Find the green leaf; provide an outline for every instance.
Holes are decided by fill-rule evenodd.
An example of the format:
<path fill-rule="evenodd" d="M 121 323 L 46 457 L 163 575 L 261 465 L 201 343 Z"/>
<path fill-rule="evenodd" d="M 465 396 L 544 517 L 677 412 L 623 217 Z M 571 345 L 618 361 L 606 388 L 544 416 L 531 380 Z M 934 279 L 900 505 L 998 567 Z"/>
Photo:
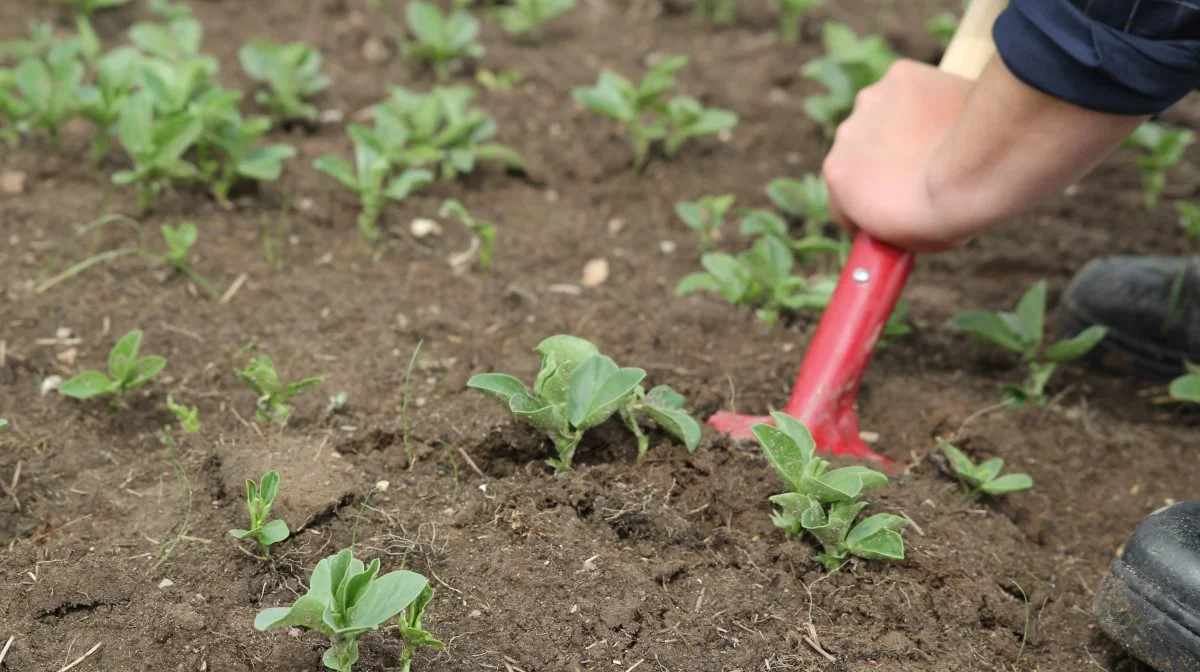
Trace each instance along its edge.
<path fill-rule="evenodd" d="M 716 280 L 719 285 L 722 298 L 731 303 L 740 303 L 746 296 L 750 288 L 751 277 L 749 272 L 737 259 L 725 253 L 714 252 L 702 255 L 701 264 Z"/>
<path fill-rule="evenodd" d="M 400 201 L 405 199 L 415 190 L 433 181 L 434 177 L 431 172 L 421 169 L 407 169 L 392 181 L 385 191 L 385 195 L 392 200 Z"/>
<path fill-rule="evenodd" d="M 235 538 L 239 539 L 243 539 L 247 537 L 252 533 L 248 530 L 237 529 L 233 529 L 229 530 L 229 534 Z"/>
<path fill-rule="evenodd" d="M 786 221 L 774 213 L 764 210 L 756 209 L 744 213 L 740 229 L 741 236 L 771 236 L 783 238 L 787 236 L 788 230 Z"/>
<path fill-rule="evenodd" d="M 127 377 L 130 369 L 137 357 L 143 335 L 140 330 L 132 330 L 120 338 L 110 352 L 108 363 L 109 374 L 115 381 L 120 382 Z"/>
<path fill-rule="evenodd" d="M 257 149 L 239 161 L 237 167 L 238 174 L 257 181 L 274 181 L 280 177 L 282 170 L 282 163 L 296 155 L 295 147 L 285 144 L 272 144 Z"/>
<path fill-rule="evenodd" d="M 281 400 L 286 400 L 296 396 L 308 389 L 324 382 L 324 376 L 316 376 L 294 382 L 286 386 L 281 395 Z"/>
<path fill-rule="evenodd" d="M 675 288 L 675 296 L 685 296 L 689 294 L 701 291 L 705 291 L 720 294 L 722 293 L 722 286 L 715 276 L 705 272 L 694 272 L 684 277 Z"/>
<path fill-rule="evenodd" d="M 1195 403 L 1200 403 L 1200 375 L 1192 373 L 1187 375 L 1179 377 L 1172 381 L 1169 387 L 1169 394 L 1173 399 Z"/>
<path fill-rule="evenodd" d="M 357 192 L 360 188 L 359 180 L 350 164 L 343 159 L 335 156 L 322 156 L 314 161 L 313 167 L 337 180 L 347 187 Z"/>
<path fill-rule="evenodd" d="M 311 593 L 301 597 L 290 607 L 278 607 L 265 609 L 259 612 L 254 620 L 254 627 L 261 632 L 279 627 L 296 626 L 312 629 L 321 629 L 322 617 L 325 610 L 325 603 Z"/>
<path fill-rule="evenodd" d="M 1098 343 L 1106 337 L 1108 331 L 1106 327 L 1101 325 L 1093 325 L 1071 339 L 1058 342 L 1048 348 L 1045 355 L 1047 360 L 1054 363 L 1063 363 L 1075 360 L 1090 352 Z"/>
<path fill-rule="evenodd" d="M 263 526 L 259 534 L 259 541 L 264 545 L 269 546 L 283 541 L 289 537 L 290 533 L 286 524 L 283 520 L 275 519 Z"/>
<path fill-rule="evenodd" d="M 601 355 L 597 355 L 588 359 L 571 374 L 568 403 L 568 421 L 579 430 L 584 430 L 601 424 L 629 400 L 635 389 L 647 374 L 643 369 L 631 367 L 619 368 L 611 358 Z"/>
<path fill-rule="evenodd" d="M 419 0 L 415 0 L 408 3 L 406 10 L 406 22 L 419 41 L 428 44 L 442 44 L 445 27 L 445 22 L 443 16 L 436 6 Z"/>
<path fill-rule="evenodd" d="M 365 592 L 349 615 L 350 627 L 356 629 L 365 628 L 374 629 L 398 615 L 418 597 L 429 583 L 424 577 L 411 571 L 400 570 L 378 577 L 368 585 Z"/>
<path fill-rule="evenodd" d="M 1027 474 L 1019 473 L 1005 475 L 983 484 L 980 489 L 982 492 L 993 495 L 999 495 L 1029 489 L 1033 487 L 1033 479 Z"/>
<path fill-rule="evenodd" d="M 995 479 L 998 474 L 1002 471 L 1005 463 L 1003 459 L 999 457 L 995 457 L 984 462 L 977 467 L 975 471 L 975 476 L 978 484 L 985 484 Z"/>
<path fill-rule="evenodd" d="M 955 446 L 940 437 L 937 437 L 937 443 L 947 458 L 953 471 L 961 477 L 969 479 L 974 477 L 976 471 L 976 467 L 969 457 Z"/>
<path fill-rule="evenodd" d="M 1023 296 L 1019 302 L 1015 312 L 1029 339 L 1029 345 L 1035 348 L 1041 344 L 1044 334 L 1044 323 L 1047 285 L 1043 279 L 1034 284 Z"/>
<path fill-rule="evenodd" d="M 486 395 L 503 403 L 507 406 L 514 395 L 529 395 L 528 390 L 523 382 L 510 375 L 499 373 L 486 373 L 472 376 L 467 382 L 467 387 L 478 390 Z"/>
<path fill-rule="evenodd" d="M 867 559 L 890 560 L 904 560 L 904 548 L 903 539 L 898 530 L 908 525 L 908 520 L 902 517 L 881 513 L 870 517 L 860 523 L 851 530 L 846 539 L 846 547 L 853 554 Z"/>
<path fill-rule="evenodd" d="M 521 172 L 527 172 L 526 162 L 520 154 L 507 146 L 495 143 L 483 143 L 474 148 L 475 157 L 481 160 L 502 162 L 509 169 Z"/>
<path fill-rule="evenodd" d="M 160 165 L 170 161 L 179 159 L 186 151 L 192 147 L 199 138 L 204 128 L 202 121 L 190 115 L 181 115 L 155 124 L 152 134 L 152 139 L 155 148 L 154 162 Z"/>
<path fill-rule="evenodd" d="M 789 485 L 793 491 L 800 492 L 807 468 L 815 451 L 815 444 L 805 428 L 797 421 L 793 424 L 786 419 L 778 418 L 784 414 L 773 413 L 776 425 L 758 424 L 753 426 L 751 430 L 761 446 L 766 457 L 783 481 Z"/>
<path fill-rule="evenodd" d="M 138 358 L 124 380 L 118 381 L 122 388 L 127 390 L 137 388 L 149 381 L 161 371 L 167 363 L 166 359 L 160 356 L 149 356 Z"/>
<path fill-rule="evenodd" d="M 277 471 L 272 469 L 265 473 L 261 480 L 261 488 L 259 492 L 259 496 L 263 502 L 269 506 L 275 499 L 278 493 L 280 482 L 280 476 Z"/>
<path fill-rule="evenodd" d="M 684 398 L 668 386 L 661 385 L 652 389 L 641 401 L 640 410 L 650 417 L 662 429 L 682 441 L 690 453 L 697 449 L 702 438 L 702 432 L 699 422 L 682 408 Z"/>
<path fill-rule="evenodd" d="M 514 394 L 509 401 L 509 410 L 518 418 L 554 436 L 560 436 L 565 427 L 565 419 L 562 406 L 554 404 L 547 404 L 526 394 Z"/>
<path fill-rule="evenodd" d="M 949 321 L 951 327 L 977 338 L 988 341 L 1002 348 L 1019 353 L 1025 353 L 1029 345 L 1021 335 L 1013 330 L 1011 326 L 996 313 L 984 311 L 975 311 L 956 316 Z"/>
<path fill-rule="evenodd" d="M 90 370 L 79 374 L 61 384 L 58 388 L 58 392 L 62 395 L 77 399 L 84 400 L 115 391 L 115 384 L 104 374 L 98 371 Z"/>
<path fill-rule="evenodd" d="M 853 499 L 863 492 L 883 486 L 888 483 L 887 477 L 882 473 L 863 466 L 850 466 L 828 472 L 817 477 L 823 484 L 847 495 L 849 499 Z"/>
<path fill-rule="evenodd" d="M 557 362 L 561 365 L 569 365 L 572 371 L 586 361 L 600 353 L 595 345 L 584 339 L 569 335 L 562 334 L 546 338 L 534 348 L 534 352 L 545 358 L 553 354 Z"/>

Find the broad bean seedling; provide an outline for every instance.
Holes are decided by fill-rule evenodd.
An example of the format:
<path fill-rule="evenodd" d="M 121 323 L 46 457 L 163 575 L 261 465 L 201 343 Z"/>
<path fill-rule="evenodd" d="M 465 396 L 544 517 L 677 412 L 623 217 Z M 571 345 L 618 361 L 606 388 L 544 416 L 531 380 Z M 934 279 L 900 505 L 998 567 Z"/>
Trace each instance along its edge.
<path fill-rule="evenodd" d="M 431 64 L 438 79 L 443 80 L 449 78 L 452 66 L 457 62 L 482 58 L 485 52 L 483 45 L 476 41 L 480 31 L 480 21 L 463 9 L 455 9 L 445 16 L 437 6 L 422 0 L 414 0 L 408 3 L 406 10 L 406 21 L 415 39 L 403 43 L 406 55 Z"/>
<path fill-rule="evenodd" d="M 299 627 L 321 632 L 329 638 L 331 644 L 322 657 L 323 665 L 338 672 L 350 672 L 359 657 L 359 637 L 366 632 L 375 631 L 422 599 L 429 584 L 425 577 L 410 571 L 400 570 L 380 575 L 380 563 L 377 558 L 367 565 L 355 557 L 349 548 L 319 561 L 310 578 L 308 591 L 290 606 L 264 609 L 255 618 L 254 625 L 257 630 L 264 631 L 282 627 Z M 422 613 L 428 602 L 426 598 L 419 606 Z"/>
<path fill-rule="evenodd" d="M 270 109 L 278 121 L 315 120 L 317 116 L 317 109 L 306 101 L 331 86 L 332 80 L 321 72 L 322 57 L 319 51 L 304 42 L 279 44 L 263 39 L 254 39 L 242 47 L 238 54 L 241 65 L 249 76 L 268 85 L 269 90 L 259 92 L 256 97 L 259 103 Z"/>
<path fill-rule="evenodd" d="M 647 392 L 641 384 L 647 374 L 643 369 L 619 366 L 586 340 L 566 335 L 556 335 L 545 340 L 534 349 L 543 359 L 532 393 L 523 382 L 507 374 L 489 373 L 472 376 L 467 385 L 502 403 L 517 418 L 545 432 L 553 442 L 558 457 L 546 461 L 558 474 L 570 470 L 575 452 L 586 431 L 617 415 L 637 438 L 639 460 L 645 455 L 649 447 L 649 439 L 640 426 L 636 415 L 646 415 L 663 430 L 681 440 L 689 451 L 695 451 L 701 439 L 700 424 L 683 409 L 684 397 L 666 385 L 659 385 Z"/>
<path fill-rule="evenodd" d="M 850 466 L 828 471 L 829 463 L 815 455 L 815 444 L 807 428 L 799 421 L 783 413 L 773 412 L 774 426 L 758 423 L 752 430 L 766 457 L 791 491 L 769 497 L 779 508 L 772 516 L 773 523 L 791 536 L 797 537 L 808 531 L 822 546 L 823 551 L 816 558 L 828 571 L 836 571 L 852 556 L 868 559 L 895 561 L 905 559 L 904 542 L 899 530 L 908 525 L 907 518 L 884 513 L 875 514 L 855 525 L 855 518 L 869 504 L 859 499 L 863 492 L 887 485 L 888 479 L 884 474 L 863 466 Z"/>
<path fill-rule="evenodd" d="M 273 421 L 281 426 L 285 425 L 292 414 L 293 408 L 287 402 L 308 389 L 324 381 L 324 376 L 315 376 L 285 385 L 281 381 L 273 362 L 266 354 L 260 354 L 251 359 L 245 369 L 236 371 L 238 378 L 258 395 L 256 406 L 256 419 L 260 422 Z"/>
<path fill-rule="evenodd" d="M 1185 151 L 1195 140 L 1195 135 L 1192 131 L 1181 128 L 1170 128 L 1155 122 L 1144 122 L 1129 136 L 1124 145 L 1137 151 L 1134 162 L 1140 174 L 1143 190 L 1145 208 L 1153 209 L 1166 185 L 1167 174 L 1182 160 Z"/>
<path fill-rule="evenodd" d="M 270 547 L 287 539 L 291 535 L 287 525 L 282 519 L 270 520 L 270 512 L 279 489 L 280 475 L 274 470 L 269 470 L 257 483 L 252 479 L 246 479 L 246 498 L 251 524 L 249 529 L 234 529 L 229 531 L 230 535 L 239 540 L 248 538 L 256 541 L 265 557 L 270 554 Z"/>
<path fill-rule="evenodd" d="M 803 105 L 808 116 L 822 125 L 829 136 L 837 126 L 852 110 L 857 92 L 878 81 L 898 58 L 881 36 L 873 35 L 860 39 L 848 25 L 828 21 L 823 28 L 825 55 L 806 63 L 801 70 L 804 76 L 821 84 L 827 89 L 826 93 L 808 97 Z"/>
<path fill-rule="evenodd" d="M 143 335 L 140 330 L 132 330 L 119 339 L 109 354 L 107 375 L 97 370 L 84 371 L 61 384 L 57 391 L 64 396 L 82 400 L 108 395 L 112 395 L 111 405 L 116 408 L 126 393 L 147 383 L 165 367 L 166 359 L 158 355 L 138 356 Z"/>
<path fill-rule="evenodd" d="M 704 196 L 695 201 L 680 201 L 675 204 L 675 212 L 683 222 L 699 236 L 701 248 L 707 250 L 719 234 L 724 222 L 725 216 L 735 201 L 735 196 L 728 194 L 716 196 Z"/>
<path fill-rule="evenodd" d="M 950 442 L 938 437 L 937 442 L 948 462 L 951 469 L 963 483 L 967 490 L 967 496 L 974 499 L 982 494 L 993 495 L 1002 495 L 1033 488 L 1033 479 L 1026 473 L 1013 473 L 1000 475 L 1005 463 L 1002 458 L 996 457 L 977 465 L 964 453 Z"/>
<path fill-rule="evenodd" d="M 1078 359 L 1093 349 L 1107 334 L 1106 327 L 1099 325 L 1092 326 L 1070 339 L 1055 343 L 1042 351 L 1045 325 L 1046 282 L 1038 281 L 1024 294 L 1013 313 L 1005 312 L 973 311 L 954 317 L 950 322 L 951 327 L 1020 355 L 1030 371 L 1023 386 L 1005 385 L 1005 400 L 1014 407 L 1022 405 L 1028 401 L 1045 404 L 1045 387 L 1058 365 Z"/>

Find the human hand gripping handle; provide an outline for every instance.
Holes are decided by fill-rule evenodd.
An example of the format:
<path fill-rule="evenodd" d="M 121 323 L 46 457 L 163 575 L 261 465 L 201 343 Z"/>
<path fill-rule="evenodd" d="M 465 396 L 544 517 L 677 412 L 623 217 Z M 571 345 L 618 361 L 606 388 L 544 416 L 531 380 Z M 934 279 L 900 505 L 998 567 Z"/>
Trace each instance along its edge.
<path fill-rule="evenodd" d="M 862 375 L 914 264 L 914 254 L 859 232 L 856 237 L 834 293 L 810 344 L 790 398 L 782 411 L 801 420 L 812 434 L 818 447 L 829 452 L 885 462 L 884 458 L 868 448 L 860 438 L 854 404 Z M 991 38 L 991 27 L 1006 4 L 1007 0 L 973 0 L 967 11 L 938 69 L 970 79 L 977 78 L 995 51 Z M 741 415 L 722 411 L 710 418 L 709 423 L 736 438 L 750 438 L 752 425 L 771 422 L 769 417 Z"/>

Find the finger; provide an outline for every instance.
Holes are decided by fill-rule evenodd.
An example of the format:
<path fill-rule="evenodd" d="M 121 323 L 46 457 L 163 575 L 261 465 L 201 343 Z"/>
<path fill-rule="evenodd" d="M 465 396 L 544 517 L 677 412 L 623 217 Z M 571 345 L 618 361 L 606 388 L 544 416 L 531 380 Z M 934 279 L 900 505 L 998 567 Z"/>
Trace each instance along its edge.
<path fill-rule="evenodd" d="M 857 233 L 859 228 L 849 216 L 845 212 L 841 206 L 833 190 L 829 188 L 828 195 L 828 201 L 833 221 L 840 227 L 852 235 Z"/>

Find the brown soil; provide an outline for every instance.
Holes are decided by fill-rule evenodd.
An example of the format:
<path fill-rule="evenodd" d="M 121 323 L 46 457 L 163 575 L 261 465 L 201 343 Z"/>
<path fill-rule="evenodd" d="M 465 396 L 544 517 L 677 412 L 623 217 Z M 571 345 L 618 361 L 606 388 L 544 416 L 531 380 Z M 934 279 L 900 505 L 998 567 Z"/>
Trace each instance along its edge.
<path fill-rule="evenodd" d="M 415 670 L 1051 670 L 1134 669 L 1093 627 L 1091 595 L 1115 551 L 1142 517 L 1168 500 L 1194 497 L 1194 419 L 1154 403 L 1161 390 L 1070 369 L 1059 379 L 1051 408 L 972 415 L 996 403 L 1001 385 L 1020 375 L 1010 361 L 973 350 L 940 325 L 962 309 L 1009 306 L 1034 279 L 1048 278 L 1055 295 L 1086 260 L 1105 253 L 1171 253 L 1184 249 L 1168 207 L 1144 213 L 1130 157 L 1118 154 L 1063 201 L 952 254 L 922 260 L 908 290 L 916 332 L 880 353 L 865 379 L 860 410 L 881 451 L 910 465 L 871 507 L 910 515 L 909 560 L 900 564 L 864 563 L 832 576 L 819 571 L 809 544 L 785 541 L 770 523 L 767 496 L 781 489 L 758 450 L 711 433 L 694 456 L 661 436 L 642 465 L 622 428 L 605 426 L 586 442 L 574 474 L 554 479 L 541 464 L 549 446 L 464 385 L 472 373 L 499 369 L 529 379 L 538 364 L 529 349 L 546 335 L 567 331 L 593 340 L 618 360 L 679 388 L 704 417 L 723 406 L 760 411 L 784 400 L 813 320 L 768 329 L 748 311 L 704 297 L 674 299 L 670 288 L 696 266 L 697 246 L 671 212 L 675 200 L 724 191 L 756 204 L 769 178 L 817 169 L 824 142 L 801 108 L 810 86 L 797 72 L 820 48 L 778 44 L 768 3 L 744 3 L 736 30 L 698 27 L 682 7 L 586 1 L 535 48 L 515 45 L 488 24 L 484 68 L 521 70 L 527 83 L 482 101 L 500 122 L 500 139 L 527 154 L 533 175 L 525 180 L 494 170 L 410 199 L 386 213 L 394 235 L 369 252 L 354 243 L 352 198 L 308 166 L 318 154 L 350 151 L 341 124 L 285 135 L 300 151 L 283 180 L 227 209 L 187 189 L 165 196 L 146 224 L 194 220 L 201 230 L 196 266 L 223 288 L 245 274 L 240 290 L 225 305 L 201 299 L 184 281 L 135 260 L 107 265 L 40 295 L 31 281 L 74 227 L 107 212 L 130 212 L 133 196 L 107 185 L 118 158 L 100 169 L 83 165 L 89 130 L 73 129 L 58 149 L 35 139 L 0 155 L 0 171 L 25 173 L 24 192 L 0 199 L 0 415 L 14 422 L 0 443 L 0 481 L 17 485 L 0 503 L 0 644 L 15 636 L 0 670 L 55 670 L 102 642 L 78 670 L 311 670 L 319 668 L 320 637 L 252 630 L 256 610 L 292 601 L 318 559 L 350 543 L 358 516 L 358 554 L 427 573 L 439 590 L 426 624 L 449 643 L 444 654 L 422 654 Z M 363 0 L 193 2 L 227 86 L 250 90 L 234 54 L 252 36 L 308 40 L 323 51 L 336 84 L 320 103 L 351 116 L 396 84 L 428 86 L 430 75 L 397 57 L 371 66 L 360 48 L 369 35 L 393 44 L 402 3 L 379 15 Z M 568 103 L 570 87 L 591 82 L 600 66 L 639 73 L 649 53 L 690 53 L 682 87 L 743 117 L 730 142 L 701 141 L 638 176 L 615 129 Z M 37 391 L 43 378 L 101 366 L 115 336 L 133 327 L 146 330 L 145 350 L 169 357 L 167 372 L 119 412 Z M 1036 478 L 1036 489 L 1000 502 L 970 503 L 929 457 L 933 435 L 957 432 L 976 455 L 999 455 Z M 270 353 L 288 379 L 324 372 L 328 382 L 300 400 L 294 420 L 284 431 L 251 423 L 253 397 L 232 375 L 237 348 L 253 340 Z M 444 260 L 468 238 L 449 221 L 443 238 L 411 240 L 406 225 L 452 195 L 501 227 L 494 272 L 455 276 Z M 225 531 L 244 524 L 243 480 L 272 467 L 284 474 L 278 513 L 300 531 L 267 563 L 243 553 Z M 931 60 L 938 51 L 919 27 L 933 11 L 960 3 L 846 0 L 826 15 L 887 33 L 904 53 Z M 200 407 L 205 430 L 180 442 L 183 488 L 154 433 L 167 422 L 166 393 Z M 0 2 L 0 37 L 17 37 L 31 18 L 67 18 L 33 3 Z M 612 263 L 609 282 L 576 295 L 554 291 L 596 256 Z M 407 464 L 401 409 L 404 366 L 422 341 L 409 418 L 416 463 Z M 387 633 L 366 637 L 359 670 L 394 666 L 400 644 Z M 131 7 L 100 14 L 97 27 L 110 45 L 144 12 Z M 280 268 L 264 260 L 263 231 L 286 221 Z M 326 397 L 344 389 L 350 397 L 345 415 L 326 413 Z M 1174 196 L 1194 189 L 1190 163 L 1175 176 Z M 113 230 L 95 248 L 128 242 Z M 53 341 L 67 327 L 79 343 Z M 184 534 L 164 561 L 163 543 Z M 363 501 L 381 479 L 391 488 Z"/>

